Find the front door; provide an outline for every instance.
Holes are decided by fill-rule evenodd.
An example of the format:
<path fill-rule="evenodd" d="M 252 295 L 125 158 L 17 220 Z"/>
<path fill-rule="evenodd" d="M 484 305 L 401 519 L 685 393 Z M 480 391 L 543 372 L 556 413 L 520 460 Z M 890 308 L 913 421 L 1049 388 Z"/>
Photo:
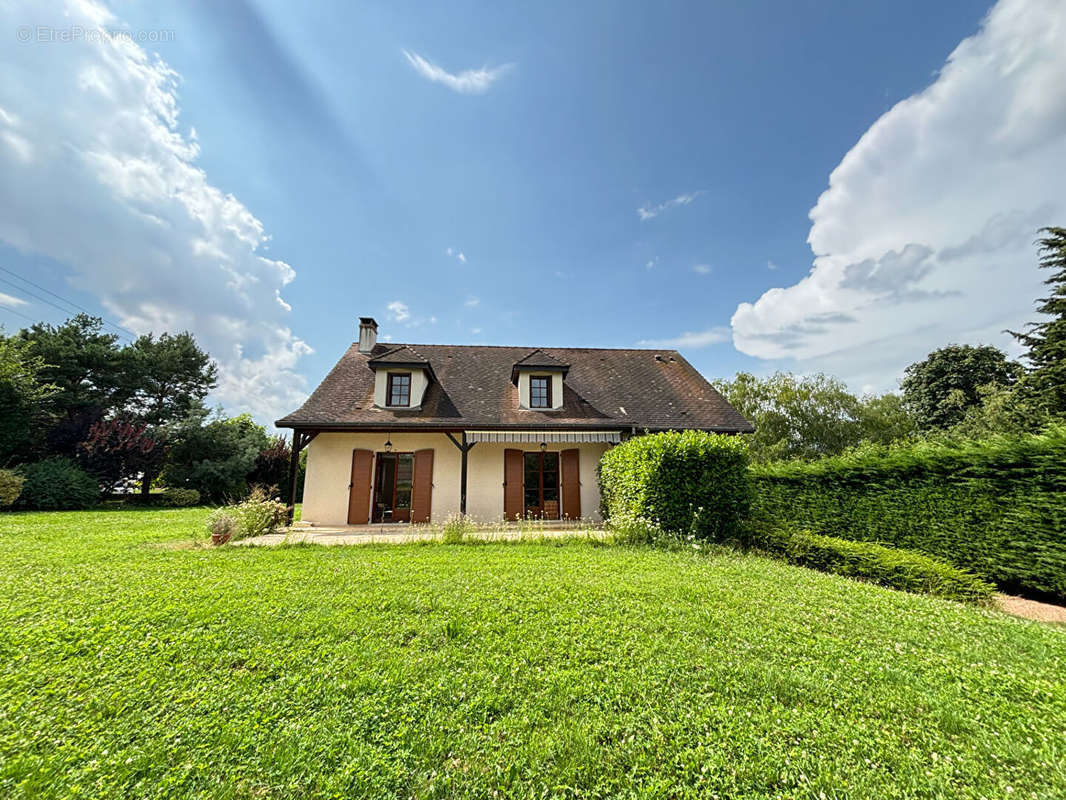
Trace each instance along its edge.
<path fill-rule="evenodd" d="M 414 453 L 378 453 L 375 480 L 373 515 L 373 522 L 409 522 L 411 517 L 411 500 L 413 481 Z"/>
<path fill-rule="evenodd" d="M 524 516 L 548 519 L 559 519 L 559 452 L 524 452 L 524 472 L 523 476 Z"/>

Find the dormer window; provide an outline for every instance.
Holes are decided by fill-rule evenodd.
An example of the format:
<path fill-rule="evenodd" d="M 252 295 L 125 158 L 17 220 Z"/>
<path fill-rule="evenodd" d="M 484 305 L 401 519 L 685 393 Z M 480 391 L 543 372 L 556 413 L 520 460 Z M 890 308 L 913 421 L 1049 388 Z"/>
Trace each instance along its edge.
<path fill-rule="evenodd" d="M 410 406 L 411 381 L 411 373 L 396 373 L 390 372 L 387 377 L 386 397 L 388 406 L 406 407 Z"/>
<path fill-rule="evenodd" d="M 552 400 L 552 380 L 551 376 L 530 376 L 530 408 L 539 409 L 547 409 L 553 407 Z"/>

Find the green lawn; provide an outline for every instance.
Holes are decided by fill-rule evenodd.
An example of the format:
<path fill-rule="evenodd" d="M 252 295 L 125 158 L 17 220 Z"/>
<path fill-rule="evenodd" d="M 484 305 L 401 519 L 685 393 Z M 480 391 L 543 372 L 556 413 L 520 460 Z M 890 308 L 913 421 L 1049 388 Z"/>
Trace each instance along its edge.
<path fill-rule="evenodd" d="M 174 546 L 200 532 L 203 509 L 0 515 L 0 797 L 587 796 L 592 797 L 1066 797 L 1066 630 L 942 601 L 894 592 L 731 552 L 707 556 L 580 543 L 204 549 Z"/>

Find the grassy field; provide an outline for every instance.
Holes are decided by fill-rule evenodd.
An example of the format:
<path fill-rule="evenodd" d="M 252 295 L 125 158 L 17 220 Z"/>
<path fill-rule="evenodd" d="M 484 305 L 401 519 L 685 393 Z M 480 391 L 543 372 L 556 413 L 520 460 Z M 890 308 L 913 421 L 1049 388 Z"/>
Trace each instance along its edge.
<path fill-rule="evenodd" d="M 199 535 L 204 510 L 135 511 L 0 515 L 0 797 L 499 797 L 841 797 L 1060 798 L 1066 796 L 1066 630 L 946 602 L 894 592 L 731 552 L 706 556 L 580 543 L 204 549 L 175 543 Z"/>

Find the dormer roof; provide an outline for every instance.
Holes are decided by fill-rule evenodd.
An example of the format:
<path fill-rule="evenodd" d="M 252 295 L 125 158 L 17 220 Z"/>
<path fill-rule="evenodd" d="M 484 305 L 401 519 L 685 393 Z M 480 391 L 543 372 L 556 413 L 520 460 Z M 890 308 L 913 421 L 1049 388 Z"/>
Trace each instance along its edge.
<path fill-rule="evenodd" d="M 429 359 L 407 344 L 398 344 L 396 345 L 386 345 L 383 350 L 375 347 L 375 351 L 367 362 L 371 369 L 376 369 L 380 367 L 400 367 L 417 368 L 426 370 L 430 377 L 434 377 L 432 365 Z"/>
<path fill-rule="evenodd" d="M 571 365 L 541 349 L 537 348 L 531 351 L 512 365 L 511 379 L 512 383 L 516 382 L 519 371 L 529 370 L 561 372 L 565 378 Z"/>

